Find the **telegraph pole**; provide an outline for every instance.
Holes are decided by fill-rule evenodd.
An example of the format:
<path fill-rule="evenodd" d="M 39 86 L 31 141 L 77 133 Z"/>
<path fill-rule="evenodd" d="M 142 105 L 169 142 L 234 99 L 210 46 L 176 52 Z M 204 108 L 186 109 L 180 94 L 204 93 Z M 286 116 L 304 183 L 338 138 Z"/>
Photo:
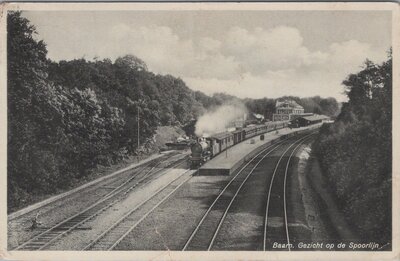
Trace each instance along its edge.
<path fill-rule="evenodd" d="M 139 150 L 140 144 L 140 125 L 139 110 L 139 105 L 138 103 L 137 110 L 137 127 L 138 125 L 137 130 L 137 146 Z"/>
<path fill-rule="evenodd" d="M 226 153 L 226 159 L 228 156 L 228 147 L 227 138 L 226 140 L 226 151 L 225 149 Z M 227 127 L 226 129 L 226 133 L 228 131 Z"/>
<path fill-rule="evenodd" d="M 137 107 L 137 146 L 138 160 L 139 163 L 140 159 L 140 116 L 139 112 L 140 108 L 139 109 L 140 104 L 140 100 L 138 100 Z"/>

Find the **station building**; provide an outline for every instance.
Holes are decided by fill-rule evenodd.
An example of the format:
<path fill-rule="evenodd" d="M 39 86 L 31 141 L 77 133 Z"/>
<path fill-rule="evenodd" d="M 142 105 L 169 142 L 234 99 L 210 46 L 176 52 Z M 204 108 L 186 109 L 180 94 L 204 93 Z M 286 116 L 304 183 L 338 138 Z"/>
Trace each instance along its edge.
<path fill-rule="evenodd" d="M 295 127 L 302 127 L 311 125 L 319 123 L 328 121 L 330 119 L 328 116 L 315 114 L 314 115 L 308 116 L 302 116 L 294 119 L 290 121 L 290 126 Z"/>
<path fill-rule="evenodd" d="M 273 121 L 290 121 L 300 116 L 304 116 L 304 108 L 294 101 L 292 100 L 285 100 L 283 101 L 277 101 L 276 104 L 276 111 L 274 115 L 273 113 Z"/>

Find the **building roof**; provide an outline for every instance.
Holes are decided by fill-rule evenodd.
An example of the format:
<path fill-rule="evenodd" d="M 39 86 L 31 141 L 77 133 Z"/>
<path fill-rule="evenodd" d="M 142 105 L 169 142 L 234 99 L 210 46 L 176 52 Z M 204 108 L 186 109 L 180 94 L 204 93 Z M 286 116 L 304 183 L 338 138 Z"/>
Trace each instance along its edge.
<path fill-rule="evenodd" d="M 330 119 L 329 118 L 328 116 L 315 114 L 316 115 L 301 117 L 299 117 L 309 121 L 314 121 L 326 119 Z"/>
<path fill-rule="evenodd" d="M 286 100 L 282 101 L 277 101 L 276 104 L 276 108 L 287 108 L 285 107 L 294 108 L 303 109 L 303 107 L 299 105 L 299 104 L 292 100 Z"/>
<path fill-rule="evenodd" d="M 301 116 L 300 117 L 312 116 L 315 114 L 313 113 L 302 113 L 297 115 Z"/>

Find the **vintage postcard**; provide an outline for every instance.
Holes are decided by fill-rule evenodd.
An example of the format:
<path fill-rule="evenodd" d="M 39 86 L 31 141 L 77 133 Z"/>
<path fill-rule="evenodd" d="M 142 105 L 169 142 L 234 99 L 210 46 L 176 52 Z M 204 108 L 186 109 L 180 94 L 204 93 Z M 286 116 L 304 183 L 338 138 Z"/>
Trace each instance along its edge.
<path fill-rule="evenodd" d="M 0 259 L 9 260 L 334 260 L 400 260 L 399 241 L 399 118 L 399 5 L 395 3 L 153 3 L 2 3 L 0 12 L 1 160 Z"/>

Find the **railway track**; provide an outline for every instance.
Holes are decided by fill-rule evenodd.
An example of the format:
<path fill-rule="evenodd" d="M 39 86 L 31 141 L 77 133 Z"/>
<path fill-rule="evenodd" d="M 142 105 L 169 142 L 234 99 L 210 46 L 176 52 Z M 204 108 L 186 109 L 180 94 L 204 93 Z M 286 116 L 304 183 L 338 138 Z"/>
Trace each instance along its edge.
<path fill-rule="evenodd" d="M 134 175 L 130 177 L 121 184 L 114 188 L 94 204 L 88 207 L 76 214 L 47 229 L 45 229 L 27 241 L 12 250 L 42 250 L 50 245 L 63 236 L 77 228 L 84 223 L 92 219 L 116 203 L 125 198 L 127 194 L 141 183 L 145 182 L 149 178 L 162 171 L 166 168 L 172 168 L 186 163 L 186 157 L 176 160 L 178 161 L 167 162 L 175 157 L 167 158 L 162 158 L 160 159 L 147 165 Z M 155 169 L 165 161 L 167 160 L 166 166 L 162 169 Z"/>
<path fill-rule="evenodd" d="M 159 157 L 161 158 L 154 159 L 141 165 L 134 167 L 134 168 L 123 171 L 117 175 L 107 178 L 103 181 L 96 185 L 96 183 L 85 188 L 86 191 L 91 191 L 96 190 L 96 194 L 100 197 L 104 197 L 108 195 L 112 191 L 109 191 L 113 189 L 124 183 L 124 181 L 131 178 L 137 174 L 143 173 L 144 169 L 150 168 L 154 166 L 160 162 L 174 156 L 178 155 L 178 153 L 170 153 L 170 154 Z M 70 195 L 66 197 L 61 197 L 53 201 L 49 201 L 48 203 L 44 204 L 37 208 L 32 209 L 21 214 L 17 215 L 10 214 L 8 217 L 8 222 L 18 222 L 18 225 L 23 225 L 27 221 L 29 222 L 33 215 L 39 213 L 42 215 L 46 215 L 47 212 L 54 211 L 57 207 L 63 206 L 62 202 L 69 199 L 72 195 L 73 196 L 81 191 L 76 191 L 75 193 Z"/>
<path fill-rule="evenodd" d="M 182 250 L 211 250 L 228 213 L 234 201 L 244 185 L 251 176 L 260 163 L 269 155 L 284 144 L 288 142 L 292 142 L 288 149 L 282 154 L 281 159 L 287 151 L 297 143 L 309 137 L 309 134 L 293 141 L 289 138 L 272 145 L 268 147 L 252 158 L 252 160 L 242 167 L 215 199 L 203 216 L 185 244 Z"/>
<path fill-rule="evenodd" d="M 105 250 L 112 250 L 118 247 L 119 243 L 125 239 L 142 221 L 184 184 L 191 178 L 191 175 L 187 175 L 188 172 L 195 172 L 190 170 L 187 170 L 171 181 L 156 191 L 155 193 L 131 210 L 120 219 L 113 224 L 105 231 L 84 248 L 81 250 L 92 250 L 96 251 Z M 141 211 L 145 213 L 138 213 Z"/>
<path fill-rule="evenodd" d="M 213 211 L 220 209 L 225 209 L 229 202 L 229 201 L 238 189 L 244 184 L 255 168 L 261 161 L 263 159 L 284 143 L 287 140 L 284 140 L 269 146 L 260 152 L 241 168 L 221 191 L 207 210 L 183 247 L 182 251 L 189 250 L 209 250 L 209 246 L 214 237 L 214 232 L 210 236 L 210 231 L 214 231 L 218 225 L 218 220 L 221 220 L 223 216 L 221 215 L 220 211 Z"/>
<path fill-rule="evenodd" d="M 279 159 L 277 164 L 274 170 L 270 184 L 267 196 L 267 206 L 266 204 L 263 238 L 263 251 L 267 250 L 269 244 L 270 249 L 274 242 L 282 243 L 280 244 L 286 247 L 282 248 L 290 251 L 292 245 L 290 240 L 288 216 L 287 205 L 287 195 L 286 191 L 287 187 L 287 178 L 289 170 L 290 163 L 295 153 L 298 149 L 304 142 L 309 136 L 306 136 L 306 139 L 301 140 L 292 150 L 286 161 L 286 164 L 283 164 L 284 168 L 283 174 L 278 176 L 277 175 L 280 164 L 286 153 L 289 151 L 290 147 L 285 151 Z M 283 217 L 283 226 L 269 227 L 269 220 L 274 217 Z M 275 204 L 272 208 L 271 201 Z M 270 210 L 273 209 L 275 213 L 271 214 L 273 212 Z M 291 147 L 295 145 L 294 143 Z M 282 242 L 282 237 L 284 239 Z M 313 133 L 309 135 L 313 135 Z M 272 185 L 276 184 L 276 186 Z"/>

